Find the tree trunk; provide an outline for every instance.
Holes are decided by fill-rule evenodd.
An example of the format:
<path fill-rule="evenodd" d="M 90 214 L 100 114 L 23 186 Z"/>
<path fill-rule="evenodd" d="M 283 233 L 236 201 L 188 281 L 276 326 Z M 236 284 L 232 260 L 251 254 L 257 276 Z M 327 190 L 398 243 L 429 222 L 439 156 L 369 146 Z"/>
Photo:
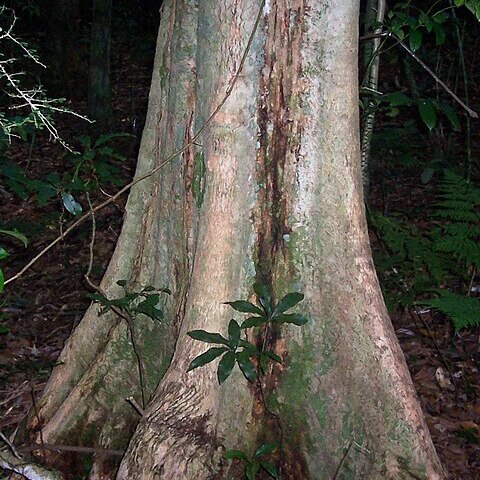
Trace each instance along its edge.
<path fill-rule="evenodd" d="M 54 53 L 52 61 L 54 62 L 54 68 L 56 72 L 57 84 L 54 86 L 58 92 L 71 98 L 81 98 L 84 93 L 84 86 L 86 77 L 80 56 L 80 51 L 78 45 L 80 33 L 79 28 L 80 21 L 79 0 L 52 0 L 46 4 L 43 11 L 49 12 L 46 18 L 52 36 Z"/>
<path fill-rule="evenodd" d="M 223 449 L 237 449 L 252 453 L 262 442 L 280 445 L 272 460 L 280 467 L 283 479 L 438 479 L 445 478 L 431 441 L 404 360 L 385 309 L 371 259 L 363 208 L 358 130 L 357 35 L 358 2 L 337 0 L 280 0 L 263 4 L 253 0 L 177 0 L 164 2 L 147 120 L 136 175 L 149 170 L 193 138 L 228 92 L 230 96 L 198 139 L 154 178 L 136 185 L 129 198 L 123 232 L 102 286 L 115 297 L 114 281 L 126 278 L 132 287 L 149 284 L 169 287 L 173 293 L 166 307 L 168 322 L 158 326 L 145 319 L 135 325 L 149 391 L 161 379 L 132 438 L 116 478 L 120 480 L 241 478 L 241 466 L 222 459 Z M 138 376 L 126 326 L 112 315 L 98 318 L 92 306 L 65 348 L 31 424 L 34 430 L 41 422 L 44 442 L 67 441 L 113 448 L 124 448 L 138 417 L 121 399 L 133 393 L 139 397 Z M 237 368 L 221 387 L 216 380 L 216 362 L 187 373 L 189 362 L 205 350 L 205 344 L 191 339 L 186 332 L 196 329 L 225 333 L 232 310 L 222 302 L 248 298 L 254 280 L 264 283 L 276 299 L 288 292 L 303 291 L 302 312 L 311 319 L 305 327 L 287 326 L 272 330 L 266 344 L 284 359 L 281 365 L 271 368 L 263 386 L 267 405 L 278 417 L 282 428 L 264 408 L 260 390 L 250 386 Z M 109 463 L 96 458 L 90 478 L 113 478 Z M 238 74 L 251 32 L 255 30 L 245 64 Z M 258 28 L 253 27 L 260 8 L 262 12 Z"/>
<path fill-rule="evenodd" d="M 112 12 L 112 0 L 93 0 L 92 19 L 92 28 L 90 48 L 89 78 L 88 81 L 88 113 L 91 119 L 96 121 L 96 125 L 95 129 L 98 134 L 98 128 L 105 132 L 109 128 L 112 118 L 110 71 L 111 22 Z"/>

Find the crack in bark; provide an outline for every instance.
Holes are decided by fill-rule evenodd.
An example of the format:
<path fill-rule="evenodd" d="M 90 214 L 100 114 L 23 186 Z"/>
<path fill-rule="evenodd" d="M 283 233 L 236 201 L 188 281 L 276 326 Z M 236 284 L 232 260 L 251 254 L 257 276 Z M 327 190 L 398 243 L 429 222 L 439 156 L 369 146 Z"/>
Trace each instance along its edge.
<path fill-rule="evenodd" d="M 259 275 L 259 280 L 273 288 L 272 277 L 278 255 L 287 256 L 287 251 L 284 247 L 284 235 L 291 234 L 291 228 L 288 224 L 288 206 L 289 199 L 284 188 L 284 177 L 289 155 L 298 151 L 299 129 L 298 119 L 294 119 L 296 98 L 300 92 L 299 78 L 301 69 L 300 54 L 300 42 L 303 31 L 302 19 L 304 8 L 303 1 L 296 1 L 291 8 L 285 0 L 274 4 L 267 20 L 267 37 L 265 47 L 265 64 L 260 80 L 260 89 L 263 93 L 260 97 L 258 108 L 259 139 L 260 147 L 257 153 L 257 168 L 258 182 L 262 187 L 259 191 L 259 204 L 257 236 Z"/>
<path fill-rule="evenodd" d="M 299 111 L 298 99 L 303 88 L 300 80 L 301 68 L 301 40 L 304 28 L 303 21 L 305 6 L 303 0 L 283 1 L 274 2 L 266 21 L 265 63 L 260 78 L 260 95 L 257 107 L 259 149 L 257 151 L 257 181 L 260 186 L 258 194 L 258 205 L 255 215 L 257 238 L 257 280 L 266 285 L 275 301 L 275 295 L 285 288 L 284 283 L 292 276 L 288 250 L 284 238 L 292 232 L 288 218 L 293 186 L 295 179 L 289 177 L 294 173 L 300 150 L 302 120 Z M 287 447 L 285 453 L 282 440 L 279 455 L 282 472 L 286 478 L 308 478 L 305 459 L 299 453 L 299 449 Z M 280 328 L 276 327 L 261 331 L 259 341 L 268 350 L 278 351 L 285 359 L 287 355 Z M 283 367 L 274 365 L 264 379 L 265 395 L 279 383 Z M 283 426 L 278 424 L 272 416 L 277 416 L 271 412 L 265 419 L 264 432 L 274 432 L 279 427 L 283 438 Z M 273 434 L 265 433 L 267 440 Z M 254 396 L 260 396 L 258 390 Z"/>

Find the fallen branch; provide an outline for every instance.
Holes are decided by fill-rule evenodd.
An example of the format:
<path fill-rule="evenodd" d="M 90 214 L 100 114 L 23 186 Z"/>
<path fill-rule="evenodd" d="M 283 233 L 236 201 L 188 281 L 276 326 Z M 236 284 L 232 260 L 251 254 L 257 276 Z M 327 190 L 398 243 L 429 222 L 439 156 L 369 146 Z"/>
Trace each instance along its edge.
<path fill-rule="evenodd" d="M 58 472 L 46 469 L 36 464 L 24 461 L 23 459 L 16 458 L 14 455 L 7 452 L 0 452 L 0 468 L 2 468 L 14 472 L 23 476 L 29 480 L 64 480 L 64 477 Z"/>
<path fill-rule="evenodd" d="M 21 447 L 17 447 L 17 451 L 24 452 L 30 452 L 36 450 L 49 450 L 59 452 L 69 452 L 91 454 L 101 455 L 116 456 L 123 456 L 125 452 L 124 450 L 116 449 L 108 449 L 92 447 L 78 446 L 63 445 L 49 444 L 43 443 L 45 444 L 37 444 Z"/>

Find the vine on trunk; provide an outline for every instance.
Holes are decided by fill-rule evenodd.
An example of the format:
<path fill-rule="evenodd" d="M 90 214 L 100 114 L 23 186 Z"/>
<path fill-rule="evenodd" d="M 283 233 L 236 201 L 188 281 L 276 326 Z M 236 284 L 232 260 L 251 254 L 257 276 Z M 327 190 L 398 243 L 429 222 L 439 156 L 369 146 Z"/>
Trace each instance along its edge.
<path fill-rule="evenodd" d="M 193 339 L 218 346 L 210 348 L 205 352 L 192 360 L 187 370 L 189 371 L 205 365 L 220 357 L 217 369 L 217 377 L 220 385 L 230 376 L 236 363 L 247 380 L 257 386 L 265 414 L 273 417 L 278 426 L 279 436 L 278 443 L 265 443 L 256 448 L 252 457 L 242 450 L 227 450 L 224 455 L 226 459 L 239 460 L 245 463 L 245 475 L 248 480 L 253 480 L 261 469 L 277 480 L 281 478 L 281 471 L 280 464 L 277 469 L 273 464 L 263 458 L 272 454 L 278 448 L 279 465 L 282 457 L 283 441 L 283 430 L 281 418 L 268 407 L 265 397 L 264 388 L 264 382 L 270 362 L 282 363 L 282 358 L 274 352 L 267 349 L 267 340 L 273 326 L 285 323 L 300 326 L 305 325 L 309 319 L 300 313 L 286 313 L 304 299 L 304 294 L 297 292 L 289 292 L 275 304 L 266 286 L 260 283 L 254 283 L 253 288 L 256 298 L 256 304 L 243 300 L 224 302 L 240 313 L 252 314 L 240 324 L 234 319 L 230 320 L 228 328 L 228 339 L 219 333 L 208 332 L 204 330 L 193 330 L 187 333 Z M 248 340 L 247 329 L 260 328 L 262 332 L 256 345 Z M 242 330 L 244 334 L 242 339 Z"/>

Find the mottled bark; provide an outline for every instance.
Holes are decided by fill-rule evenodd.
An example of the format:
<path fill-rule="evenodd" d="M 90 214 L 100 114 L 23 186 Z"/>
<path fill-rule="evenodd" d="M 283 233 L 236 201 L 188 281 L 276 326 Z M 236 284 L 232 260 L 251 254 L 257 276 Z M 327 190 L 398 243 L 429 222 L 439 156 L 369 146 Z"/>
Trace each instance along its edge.
<path fill-rule="evenodd" d="M 176 344 L 172 359 L 135 432 L 119 470 L 117 480 L 241 478 L 240 468 L 221 459 L 224 448 L 251 451 L 262 442 L 279 442 L 278 426 L 264 410 L 258 393 L 237 370 L 222 387 L 217 384 L 214 364 L 186 373 L 189 362 L 207 348 L 185 334 L 194 329 L 225 332 L 232 310 L 221 302 L 248 297 L 255 279 L 265 283 L 277 299 L 288 291 L 303 291 L 306 297 L 300 308 L 311 320 L 305 327 L 283 326 L 272 331 L 266 344 L 283 358 L 283 365 L 272 368 L 264 384 L 268 406 L 280 416 L 283 428 L 283 452 L 275 457 L 285 479 L 440 479 L 444 478 L 380 293 L 368 243 L 361 186 L 358 121 L 357 52 L 358 2 L 334 0 L 280 0 L 262 5 L 256 0 L 171 0 L 164 4 L 147 122 L 139 162 L 139 173 L 151 167 L 192 139 L 221 101 L 236 76 L 259 9 L 264 9 L 246 61 L 228 100 L 198 140 L 154 179 L 136 187 L 129 198 L 127 219 L 103 287 L 108 288 L 116 278 L 128 278 L 135 284 L 154 283 L 174 290 L 168 310 L 168 325 L 156 339 L 161 347 Z M 103 366 L 110 372 L 107 358 L 119 358 L 112 334 L 127 346 L 125 326 L 111 318 L 112 332 L 106 326 L 96 341 L 101 356 L 90 354 L 79 368 L 79 341 L 95 323 L 92 309 L 69 343 L 50 383 L 40 409 L 51 437 L 68 428 L 63 420 L 76 405 L 83 405 L 84 397 L 75 393 L 82 384 L 88 400 L 119 389 L 118 374 L 106 376 L 104 384 L 96 380 Z M 106 432 L 118 419 L 118 406 L 107 421 L 96 416 L 98 401 L 87 416 L 89 424 Z M 151 361 L 148 378 L 159 380 L 165 370 Z M 109 478 L 102 465 L 96 462 L 92 478 Z M 113 447 L 113 434 L 100 436 L 100 444 Z M 133 360 L 125 358 L 134 375 L 122 375 L 135 382 Z M 59 395 L 55 390 L 65 379 L 67 385 Z"/>
<path fill-rule="evenodd" d="M 124 320 L 110 314 L 98 316 L 98 305 L 92 305 L 64 347 L 35 412 L 31 414 L 29 429 L 39 442 L 41 429 L 43 441 L 50 443 L 107 448 L 125 448 L 139 418 L 138 413 L 124 400 L 131 395 L 141 404 L 141 398 L 137 364 Z M 158 324 L 144 318 L 134 324 L 138 346 L 144 366 L 147 397 L 151 395 L 169 362 L 173 351 L 175 325 L 178 311 L 182 309 L 182 296 L 188 276 L 182 273 L 186 258 L 181 219 L 169 214 L 175 211 L 172 200 L 171 212 L 159 207 L 176 189 L 183 189 L 182 177 L 167 177 L 147 179 L 132 189 L 126 207 L 124 223 L 117 247 L 101 285 L 109 298 L 121 297 L 122 289 L 115 282 L 125 278 L 132 289 L 151 284 L 161 287 L 167 285 L 174 291 L 165 306 L 165 324 Z M 167 103 L 159 69 L 152 76 L 152 90 L 149 101 L 149 112 L 156 112 L 148 117 L 140 150 L 136 175 L 140 176 L 157 165 L 165 152 L 159 152 L 160 139 L 166 137 L 166 119 L 159 112 L 165 111 Z M 73 471 L 78 462 L 74 454 L 43 452 L 50 462 L 63 467 L 68 471 Z M 157 47 L 157 66 L 169 35 L 162 22 Z M 108 457 L 100 457 L 95 461 L 94 472 L 103 471 Z M 170 230 L 159 233 L 157 225 L 161 222 Z M 179 159 L 168 168 L 180 169 Z M 162 187 L 163 197 L 158 196 L 159 183 Z M 182 211 L 180 199 L 176 211 Z M 103 478 L 96 474 L 91 478 Z M 180 193 L 173 196 L 181 198 Z"/>

